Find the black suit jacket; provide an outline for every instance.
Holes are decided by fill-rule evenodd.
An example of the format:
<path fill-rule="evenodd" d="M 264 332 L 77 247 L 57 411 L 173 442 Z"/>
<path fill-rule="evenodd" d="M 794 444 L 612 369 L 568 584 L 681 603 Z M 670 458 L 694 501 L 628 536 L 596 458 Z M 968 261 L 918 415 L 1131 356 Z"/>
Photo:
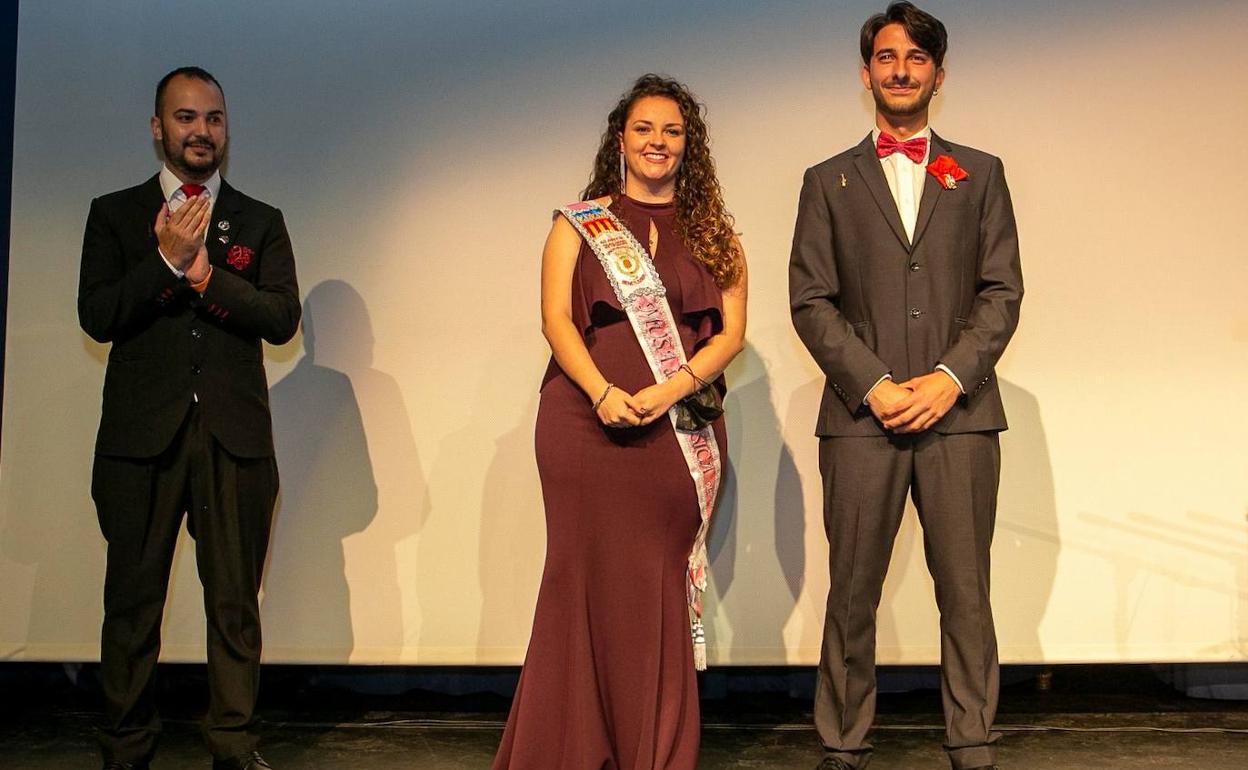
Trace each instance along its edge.
<path fill-rule="evenodd" d="M 1007 425 L 993 368 L 1017 326 L 1023 289 L 1015 221 L 1000 159 L 974 149 L 950 143 L 933 134 L 930 159 L 949 154 L 969 176 L 947 190 L 930 174 L 926 175 L 912 245 L 908 240 L 869 134 L 859 145 L 805 171 L 789 269 L 791 312 L 796 331 L 828 379 L 815 431 L 822 436 L 871 436 L 885 433 L 863 402 L 868 390 L 887 372 L 899 381 L 933 371 L 939 362 L 953 370 L 967 392 L 932 430 L 949 433 L 1004 430 Z"/>
<path fill-rule="evenodd" d="M 274 455 L 267 385 L 262 359 L 261 339 L 281 345 L 295 334 L 301 314 L 291 243 L 280 210 L 243 195 L 223 181 L 206 238 L 213 274 L 202 298 L 172 272 L 159 253 L 152 225 L 164 199 L 157 175 L 142 184 L 93 199 L 85 228 L 78 298 L 79 323 L 96 341 L 112 343 L 105 378 L 101 419 L 96 446 L 96 454 L 138 458 L 155 456 L 169 446 L 196 396 L 207 428 L 227 452 L 239 457 L 266 457 Z"/>

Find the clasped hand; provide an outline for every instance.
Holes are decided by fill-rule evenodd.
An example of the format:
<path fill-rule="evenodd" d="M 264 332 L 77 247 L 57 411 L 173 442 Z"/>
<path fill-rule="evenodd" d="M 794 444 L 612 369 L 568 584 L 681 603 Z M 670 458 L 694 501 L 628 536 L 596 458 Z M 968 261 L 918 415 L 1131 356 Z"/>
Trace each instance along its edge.
<path fill-rule="evenodd" d="M 157 215 L 153 228 L 161 252 L 169 262 L 195 282 L 207 270 L 208 260 L 204 237 L 208 227 L 211 208 L 208 196 L 200 195 L 191 198 L 174 212 L 170 212 L 167 204 L 163 204 Z"/>
<path fill-rule="evenodd" d="M 669 380 L 663 383 L 652 385 L 642 389 L 635 394 L 631 394 L 617 387 L 612 387 L 597 409 L 597 416 L 604 425 L 615 428 L 633 427 L 647 425 L 664 416 L 676 401 L 683 396 L 678 384 Z"/>
<path fill-rule="evenodd" d="M 872 390 L 868 398 L 869 407 L 885 429 L 898 434 L 918 433 L 927 430 L 938 421 L 950 410 L 960 394 L 960 390 L 952 378 L 943 371 L 938 370 L 900 383 L 884 380 Z"/>

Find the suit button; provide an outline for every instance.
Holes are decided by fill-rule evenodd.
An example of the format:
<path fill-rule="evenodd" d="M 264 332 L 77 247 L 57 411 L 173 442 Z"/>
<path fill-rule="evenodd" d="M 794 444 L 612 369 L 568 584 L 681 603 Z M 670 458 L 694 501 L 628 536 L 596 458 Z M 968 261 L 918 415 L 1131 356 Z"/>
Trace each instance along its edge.
<path fill-rule="evenodd" d="M 920 269 L 920 264 L 916 262 L 911 262 L 908 269 L 912 272 L 918 272 Z"/>
<path fill-rule="evenodd" d="M 922 313 L 922 311 L 917 308 L 912 308 L 909 312 L 910 317 L 915 319 L 919 318 Z"/>
<path fill-rule="evenodd" d="M 201 368 L 198 366 L 192 366 L 191 371 L 192 375 L 199 375 L 201 372 Z"/>

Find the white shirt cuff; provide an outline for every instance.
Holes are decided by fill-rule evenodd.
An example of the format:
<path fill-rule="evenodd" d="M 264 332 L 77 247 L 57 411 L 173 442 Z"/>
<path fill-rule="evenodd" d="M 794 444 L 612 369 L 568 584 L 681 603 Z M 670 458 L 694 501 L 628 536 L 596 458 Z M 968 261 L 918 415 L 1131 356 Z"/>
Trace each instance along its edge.
<path fill-rule="evenodd" d="M 953 371 L 943 364 L 937 363 L 936 369 L 944 372 L 953 380 L 962 394 L 965 396 L 966 392 L 959 378 L 955 375 Z"/>
<path fill-rule="evenodd" d="M 158 253 L 162 259 L 172 272 L 179 278 L 185 278 L 185 273 L 173 266 L 173 265 L 158 247 Z"/>
<path fill-rule="evenodd" d="M 874 383 L 867 393 L 863 400 L 863 404 L 867 406 L 870 393 L 884 381 L 887 380 L 892 380 L 891 373 L 887 373 Z"/>

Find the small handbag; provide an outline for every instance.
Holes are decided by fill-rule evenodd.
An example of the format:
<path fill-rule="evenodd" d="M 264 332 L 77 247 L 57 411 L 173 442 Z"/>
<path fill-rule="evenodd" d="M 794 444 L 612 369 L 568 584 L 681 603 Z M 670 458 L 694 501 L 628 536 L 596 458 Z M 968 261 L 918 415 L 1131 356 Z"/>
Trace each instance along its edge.
<path fill-rule="evenodd" d="M 689 374 L 700 386 L 698 390 L 676 402 L 676 416 L 675 425 L 676 429 L 687 432 L 695 432 L 700 431 L 722 415 L 724 411 L 718 390 L 711 384 L 706 382 L 693 373 L 692 369 L 687 364 L 680 366 L 682 370 Z"/>

